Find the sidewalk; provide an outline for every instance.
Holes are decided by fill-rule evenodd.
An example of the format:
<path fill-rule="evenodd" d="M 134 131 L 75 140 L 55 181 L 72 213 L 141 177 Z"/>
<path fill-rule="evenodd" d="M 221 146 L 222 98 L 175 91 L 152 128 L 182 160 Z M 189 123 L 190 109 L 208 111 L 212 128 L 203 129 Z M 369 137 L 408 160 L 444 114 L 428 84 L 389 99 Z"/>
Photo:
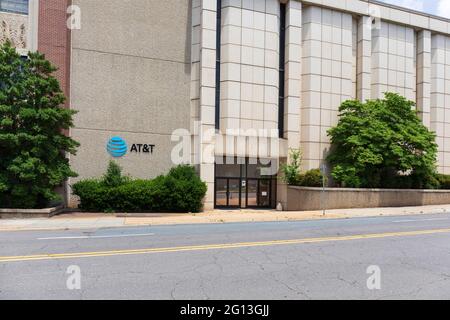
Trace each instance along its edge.
<path fill-rule="evenodd" d="M 52 218 L 14 219 L 0 219 L 0 231 L 55 230 L 89 229 L 123 227 L 158 225 L 195 224 L 218 223 L 257 222 L 271 222 L 334 219 L 347 219 L 359 217 L 394 216 L 422 214 L 433 214 L 450 213 L 450 205 L 438 205 L 436 206 L 385 208 L 348 209 L 328 210 L 324 216 L 322 211 L 282 212 L 267 210 L 263 211 L 251 210 L 218 210 L 196 214 L 151 214 L 140 217 L 137 215 L 132 216 L 84 213 L 73 213 L 56 216 Z"/>

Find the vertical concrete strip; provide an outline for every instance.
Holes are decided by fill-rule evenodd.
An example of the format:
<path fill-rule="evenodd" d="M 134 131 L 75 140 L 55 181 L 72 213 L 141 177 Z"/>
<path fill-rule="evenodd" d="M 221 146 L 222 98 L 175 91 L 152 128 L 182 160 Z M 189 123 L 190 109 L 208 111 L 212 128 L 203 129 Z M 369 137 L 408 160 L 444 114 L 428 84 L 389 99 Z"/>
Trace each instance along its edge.
<path fill-rule="evenodd" d="M 417 51 L 417 109 L 424 125 L 428 128 L 430 128 L 430 109 L 431 87 L 431 32 L 427 30 L 423 30 L 418 32 Z"/>
<path fill-rule="evenodd" d="M 205 201 L 205 210 L 214 208 L 214 165 L 215 123 L 215 104 L 216 90 L 215 85 L 216 50 L 217 0 L 201 0 L 200 13 L 200 70 L 199 74 L 200 104 L 199 116 L 200 122 L 199 134 L 200 170 L 200 176 L 203 181 L 207 183 L 208 189 L 207 195 Z"/>
<path fill-rule="evenodd" d="M 322 87 L 322 74 L 321 70 L 322 54 L 322 9 L 318 7 L 309 6 L 302 8 L 302 48 L 301 52 L 302 58 L 302 65 L 301 72 L 302 76 L 301 87 L 301 123 L 300 146 L 303 156 L 302 166 L 304 170 L 320 167 L 320 140 L 321 118 L 322 101 L 321 97 Z M 331 54 L 331 50 L 327 53 Z"/>
<path fill-rule="evenodd" d="M 440 34 L 433 34 L 431 41 L 431 114 L 430 129 L 436 133 L 436 141 L 438 145 L 438 169 L 440 173 L 450 174 L 450 166 L 448 166 L 450 155 L 450 148 L 445 148 L 446 141 L 449 141 L 450 131 L 450 121 L 447 123 L 445 114 L 448 110 L 448 105 L 446 105 L 446 88 L 445 84 L 446 52 L 446 43 L 447 37 Z"/>
<path fill-rule="evenodd" d="M 302 57 L 301 53 L 302 41 L 302 2 L 290 0 L 286 5 L 286 37 L 285 44 L 286 48 L 285 65 L 285 91 L 284 130 L 284 136 L 288 141 L 288 147 L 294 149 L 299 149 L 300 145 L 300 116 L 301 72 L 301 63 Z"/>
<path fill-rule="evenodd" d="M 198 142 L 199 136 L 197 124 L 200 119 L 200 72 L 201 50 L 201 0 L 192 0 L 192 19 L 191 52 L 191 79 L 190 102 L 190 131 L 192 134 L 191 150 L 192 158 L 191 162 L 194 164 L 199 164 L 199 144 Z"/>
<path fill-rule="evenodd" d="M 39 0 L 30 0 L 29 3 L 28 27 L 28 50 L 31 51 L 36 51 L 38 48 L 38 34 L 39 12 Z"/>
<path fill-rule="evenodd" d="M 357 75 L 357 97 L 360 101 L 364 101 L 371 98 L 371 58 L 372 42 L 371 44 L 372 36 L 372 18 L 368 16 L 363 16 L 359 18 L 358 27 L 358 52 Z"/>

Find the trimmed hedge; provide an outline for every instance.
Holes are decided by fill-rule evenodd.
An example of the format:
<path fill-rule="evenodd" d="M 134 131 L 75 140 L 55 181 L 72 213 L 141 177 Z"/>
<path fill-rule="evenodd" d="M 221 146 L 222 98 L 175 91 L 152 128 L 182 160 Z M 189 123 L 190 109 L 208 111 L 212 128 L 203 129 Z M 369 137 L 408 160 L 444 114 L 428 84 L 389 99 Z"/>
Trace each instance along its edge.
<path fill-rule="evenodd" d="M 107 174 L 101 179 L 92 179 L 80 181 L 72 186 L 74 194 L 80 197 L 80 209 L 88 211 L 115 212 L 200 212 L 203 206 L 202 201 L 206 194 L 207 188 L 206 184 L 200 180 L 196 173 L 194 168 L 190 166 L 179 166 L 174 168 L 166 175 L 158 177 L 152 180 L 144 180 L 118 179 L 117 174 L 121 175 L 120 171 L 110 170 L 115 177 L 112 177 Z M 108 184 L 107 182 L 112 180 L 121 181 L 119 184 Z"/>
<path fill-rule="evenodd" d="M 321 169 L 314 169 L 307 171 L 298 175 L 298 182 L 296 185 L 300 186 L 311 187 L 322 187 L 323 185 L 323 176 L 320 170 Z"/>
<path fill-rule="evenodd" d="M 440 187 L 440 189 L 449 190 L 450 188 L 450 175 L 438 174 L 436 178 L 438 180 Z"/>

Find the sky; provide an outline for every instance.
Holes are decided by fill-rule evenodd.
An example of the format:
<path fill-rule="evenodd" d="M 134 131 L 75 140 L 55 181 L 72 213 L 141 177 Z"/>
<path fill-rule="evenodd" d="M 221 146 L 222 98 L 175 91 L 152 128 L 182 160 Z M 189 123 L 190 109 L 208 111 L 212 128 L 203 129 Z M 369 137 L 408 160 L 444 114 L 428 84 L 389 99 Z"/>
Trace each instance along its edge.
<path fill-rule="evenodd" d="M 411 9 L 428 13 L 443 17 L 450 18 L 450 0 L 380 0 L 387 3 L 404 7 Z"/>

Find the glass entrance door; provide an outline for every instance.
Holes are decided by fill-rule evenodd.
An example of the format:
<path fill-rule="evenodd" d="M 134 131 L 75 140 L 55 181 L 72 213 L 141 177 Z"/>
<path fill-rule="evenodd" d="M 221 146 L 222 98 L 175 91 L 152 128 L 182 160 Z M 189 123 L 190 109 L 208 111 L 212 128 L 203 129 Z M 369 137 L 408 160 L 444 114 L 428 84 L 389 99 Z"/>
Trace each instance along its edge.
<path fill-rule="evenodd" d="M 215 185 L 215 206 L 219 208 L 241 208 L 241 189 L 240 187 L 241 183 L 241 179 L 225 178 L 217 178 Z"/>
<path fill-rule="evenodd" d="M 228 207 L 241 207 L 241 180 L 239 179 L 228 179 Z"/>
<path fill-rule="evenodd" d="M 246 207 L 258 207 L 258 180 L 254 179 L 248 179 L 247 182 L 246 203 Z"/>
<path fill-rule="evenodd" d="M 227 207 L 228 205 L 228 179 L 216 179 L 215 184 L 215 206 L 218 207 Z"/>
<path fill-rule="evenodd" d="M 216 163 L 215 194 L 215 208 L 275 208 L 276 202 L 276 176 L 266 176 L 261 173 L 263 166 L 251 163 L 246 159 L 241 159 L 233 164 L 220 164 Z"/>
<path fill-rule="evenodd" d="M 271 185 L 270 180 L 266 179 L 261 179 L 258 181 L 259 185 L 259 201 L 258 206 L 261 207 L 265 208 L 269 208 L 271 203 L 271 198 L 272 194 L 271 189 Z"/>
<path fill-rule="evenodd" d="M 272 208 L 272 197 L 274 196 L 272 190 L 272 179 L 254 179 L 247 179 L 246 202 L 246 207 L 251 208 Z"/>

